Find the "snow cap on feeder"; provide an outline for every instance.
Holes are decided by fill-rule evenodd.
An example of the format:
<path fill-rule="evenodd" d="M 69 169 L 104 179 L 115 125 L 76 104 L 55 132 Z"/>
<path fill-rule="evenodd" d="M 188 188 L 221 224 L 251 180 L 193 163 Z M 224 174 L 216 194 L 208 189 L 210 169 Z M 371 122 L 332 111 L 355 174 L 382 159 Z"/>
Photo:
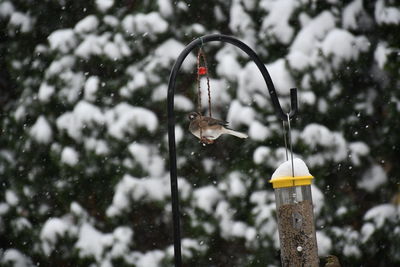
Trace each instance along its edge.
<path fill-rule="evenodd" d="M 273 184 L 273 188 L 293 187 L 296 186 L 310 185 L 311 181 L 314 177 L 310 174 L 309 170 L 304 161 L 298 158 L 293 158 L 293 165 L 291 159 L 283 163 L 276 169 L 271 178 L 269 182 Z"/>

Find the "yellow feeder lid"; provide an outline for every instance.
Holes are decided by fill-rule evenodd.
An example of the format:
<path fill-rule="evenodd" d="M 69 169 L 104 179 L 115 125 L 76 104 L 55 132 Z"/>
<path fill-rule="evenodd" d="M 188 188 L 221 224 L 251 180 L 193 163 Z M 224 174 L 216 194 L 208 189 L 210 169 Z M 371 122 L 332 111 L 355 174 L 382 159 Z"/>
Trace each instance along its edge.
<path fill-rule="evenodd" d="M 279 188 L 290 187 L 307 185 L 311 185 L 311 181 L 314 177 L 310 175 L 311 176 L 297 176 L 293 177 L 287 176 L 283 177 L 279 177 L 269 180 L 269 182 L 273 184 L 273 188 Z"/>

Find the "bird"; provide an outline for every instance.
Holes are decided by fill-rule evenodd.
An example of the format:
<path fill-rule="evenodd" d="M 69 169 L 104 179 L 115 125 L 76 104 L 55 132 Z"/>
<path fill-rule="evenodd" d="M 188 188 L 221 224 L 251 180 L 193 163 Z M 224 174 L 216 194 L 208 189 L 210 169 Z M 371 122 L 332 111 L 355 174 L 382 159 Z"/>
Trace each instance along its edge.
<path fill-rule="evenodd" d="M 188 116 L 189 120 L 190 120 L 189 131 L 198 138 L 199 138 L 202 143 L 208 144 L 212 144 L 217 138 L 223 134 L 227 134 L 235 136 L 241 138 L 247 138 L 248 136 L 247 134 L 243 133 L 227 128 L 228 122 L 210 117 L 203 116 L 199 113 L 195 112 L 191 112 Z"/>
<path fill-rule="evenodd" d="M 328 255 L 326 258 L 326 262 L 325 267 L 341 267 L 341 265 L 338 258 L 336 256 L 332 255 Z"/>

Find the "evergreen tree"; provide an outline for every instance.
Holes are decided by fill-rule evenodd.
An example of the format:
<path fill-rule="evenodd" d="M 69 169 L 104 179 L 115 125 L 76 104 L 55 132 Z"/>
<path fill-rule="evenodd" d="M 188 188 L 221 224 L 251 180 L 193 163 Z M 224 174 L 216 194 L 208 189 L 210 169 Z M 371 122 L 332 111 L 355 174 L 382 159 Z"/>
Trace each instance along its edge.
<path fill-rule="evenodd" d="M 289 108 L 289 88 L 298 87 L 300 114 L 292 123 L 292 134 L 295 156 L 303 158 L 315 178 L 313 188 L 319 255 L 336 254 L 344 266 L 392 266 L 400 263 L 399 168 L 395 162 L 398 156 L 400 95 L 398 90 L 399 38 L 396 30 L 400 22 L 400 5 L 390 0 L 367 1 L 221 0 L 210 3 L 202 1 L 126 1 L 100 0 L 85 2 L 67 0 L 34 2 L 1 0 L 0 6 L 0 55 L 1 62 L 0 81 L 2 111 L 0 143 L 0 263 L 5 266 L 169 266 L 173 264 L 172 228 L 166 126 L 166 98 L 169 73 L 175 60 L 187 43 L 201 35 L 218 32 L 239 38 L 255 50 L 266 64 L 285 110 Z M 175 100 L 177 118 L 176 133 L 182 231 L 182 252 L 185 265 L 204 266 L 280 266 L 274 193 L 268 181 L 275 168 L 286 160 L 281 121 L 276 118 L 261 74 L 245 54 L 231 45 L 214 42 L 203 47 L 208 59 L 213 117 L 229 120 L 231 128 L 250 134 L 245 141 L 228 136 L 220 137 L 214 145 L 203 146 L 188 131 L 187 113 L 197 109 L 196 54 L 189 55 L 178 77 Z M 201 79 L 203 113 L 208 109 L 206 81 Z"/>

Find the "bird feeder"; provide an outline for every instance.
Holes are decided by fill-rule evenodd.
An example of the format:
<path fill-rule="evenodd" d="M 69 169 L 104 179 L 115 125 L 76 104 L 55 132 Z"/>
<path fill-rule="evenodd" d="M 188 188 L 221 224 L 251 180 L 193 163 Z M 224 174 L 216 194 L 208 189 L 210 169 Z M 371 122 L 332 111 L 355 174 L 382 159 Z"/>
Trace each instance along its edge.
<path fill-rule="evenodd" d="M 293 160 L 289 160 L 280 165 L 273 175 L 270 181 L 273 186 L 275 194 L 279 236 L 280 242 L 282 266 L 310 266 L 315 267 L 319 266 L 319 260 L 317 252 L 317 246 L 314 222 L 312 197 L 311 192 L 311 182 L 313 178 L 304 162 L 298 158 Z"/>

